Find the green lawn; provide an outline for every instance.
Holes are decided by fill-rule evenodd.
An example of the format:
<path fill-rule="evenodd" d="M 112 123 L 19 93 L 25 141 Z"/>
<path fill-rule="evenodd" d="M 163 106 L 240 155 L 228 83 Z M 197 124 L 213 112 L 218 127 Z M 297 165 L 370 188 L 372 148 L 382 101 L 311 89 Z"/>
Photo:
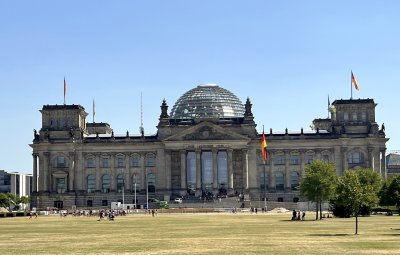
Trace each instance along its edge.
<path fill-rule="evenodd" d="M 355 219 L 343 219 L 337 218 L 318 221 L 310 220 L 315 215 L 308 213 L 306 221 L 290 221 L 291 214 L 222 214 L 159 214 L 156 218 L 148 215 L 133 215 L 117 217 L 115 221 L 98 221 L 98 217 L 78 217 L 40 216 L 36 219 L 29 219 L 25 217 L 0 219 L 0 255 L 13 254 L 324 254 L 400 254 L 400 216 L 375 216 L 359 218 L 359 235 L 354 235 Z"/>

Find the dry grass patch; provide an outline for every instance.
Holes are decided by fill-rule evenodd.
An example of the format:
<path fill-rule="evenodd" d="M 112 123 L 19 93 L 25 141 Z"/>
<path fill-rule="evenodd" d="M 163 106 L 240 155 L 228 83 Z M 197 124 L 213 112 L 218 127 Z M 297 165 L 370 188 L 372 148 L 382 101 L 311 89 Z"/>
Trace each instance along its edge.
<path fill-rule="evenodd" d="M 354 219 L 326 219 L 322 221 L 290 221 L 291 214 L 283 214 L 159 214 L 156 218 L 148 215 L 131 215 L 124 217 L 118 217 L 114 222 L 106 221 L 97 221 L 97 217 L 71 217 L 61 218 L 57 216 L 43 216 L 36 219 L 20 218 L 8 218 L 0 219 L 0 254 L 4 255 L 9 254 L 268 254 L 400 254 L 400 243 L 398 239 L 400 235 L 400 217 L 375 216 L 360 218 L 360 235 L 354 236 Z"/>

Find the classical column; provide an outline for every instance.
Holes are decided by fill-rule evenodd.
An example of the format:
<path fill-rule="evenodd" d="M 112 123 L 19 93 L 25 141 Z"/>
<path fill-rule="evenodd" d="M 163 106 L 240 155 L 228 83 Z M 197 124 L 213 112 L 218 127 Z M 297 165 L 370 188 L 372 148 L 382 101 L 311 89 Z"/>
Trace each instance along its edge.
<path fill-rule="evenodd" d="M 341 174 L 343 174 L 348 168 L 347 152 L 347 148 L 345 147 L 341 147 L 342 160 L 342 164 L 343 168 L 342 167 Z"/>
<path fill-rule="evenodd" d="M 110 160 L 110 190 L 112 191 L 116 191 L 116 181 L 115 174 L 116 176 L 115 165 L 115 154 L 113 153 L 111 153 Z"/>
<path fill-rule="evenodd" d="M 268 173 L 269 177 L 268 180 L 269 184 L 268 182 L 269 191 L 275 191 L 275 160 L 274 162 L 275 157 L 275 153 L 273 150 L 269 150 L 268 154 L 269 158 L 270 165 Z"/>
<path fill-rule="evenodd" d="M 301 173 L 300 173 L 302 178 L 306 177 L 305 176 L 305 157 L 306 153 L 305 155 L 306 151 L 304 150 L 300 150 L 300 161 L 301 169 Z"/>
<path fill-rule="evenodd" d="M 380 174 L 382 178 L 382 179 L 386 180 L 387 179 L 386 162 L 386 155 L 385 157 L 386 151 L 386 147 L 385 149 L 381 149 L 381 169 Z"/>
<path fill-rule="evenodd" d="M 37 169 L 38 163 L 38 154 L 36 153 L 32 153 L 33 159 L 33 171 L 32 188 L 32 192 L 37 192 L 38 190 L 37 179 L 38 181 L 38 167 Z"/>
<path fill-rule="evenodd" d="M 168 193 L 169 192 L 171 191 L 171 177 L 172 179 L 171 172 L 171 150 L 165 150 L 164 157 L 165 155 L 165 166 L 166 180 L 165 187 Z"/>
<path fill-rule="evenodd" d="M 217 159 L 218 149 L 212 149 L 212 160 L 213 178 L 213 190 L 218 189 L 218 163 Z"/>
<path fill-rule="evenodd" d="M 247 148 L 244 148 L 243 150 L 242 148 L 243 165 L 243 185 L 244 189 L 248 189 L 249 188 L 248 175 L 248 152 Z"/>
<path fill-rule="evenodd" d="M 75 181 L 75 152 L 70 152 L 69 155 L 70 162 L 69 173 L 69 191 L 74 191 L 75 189 L 74 185 Z"/>
<path fill-rule="evenodd" d="M 100 167 L 100 153 L 96 153 L 95 156 L 95 190 L 101 190 L 101 184 Z"/>
<path fill-rule="evenodd" d="M 201 164 L 201 150 L 197 150 L 195 151 L 196 157 L 196 188 L 198 189 L 202 189 L 202 185 Z"/>
<path fill-rule="evenodd" d="M 147 185 L 146 180 L 147 182 L 147 178 L 146 174 L 147 174 L 145 163 L 145 156 L 144 154 L 140 154 L 140 158 L 141 174 L 141 190 L 142 190 L 146 191 Z"/>
<path fill-rule="evenodd" d="M 290 154 L 288 150 L 285 150 L 285 183 L 285 190 L 286 192 L 290 192 L 291 190 L 291 180 L 290 167 L 289 162 L 290 164 Z"/>
<path fill-rule="evenodd" d="M 52 176 L 49 170 L 50 164 L 50 153 L 48 152 L 44 152 L 43 155 L 43 166 L 42 187 L 41 191 L 52 191 L 51 181 L 52 177 Z"/>
<path fill-rule="evenodd" d="M 368 147 L 368 163 L 367 167 L 372 168 L 370 169 L 375 170 L 374 165 L 374 147 Z"/>
<path fill-rule="evenodd" d="M 130 154 L 126 153 L 124 158 L 125 168 L 124 185 L 124 190 L 132 191 L 131 190 L 131 181 L 132 179 L 130 173 L 129 159 L 129 155 Z"/>
<path fill-rule="evenodd" d="M 180 150 L 180 164 L 181 170 L 180 168 L 181 182 L 181 190 L 185 191 L 187 188 L 186 171 L 186 151 L 184 150 Z"/>
<path fill-rule="evenodd" d="M 233 151 L 232 149 L 228 149 L 227 152 L 228 160 L 227 158 L 228 164 L 228 189 L 233 189 L 233 159 L 232 154 L 233 156 Z"/>

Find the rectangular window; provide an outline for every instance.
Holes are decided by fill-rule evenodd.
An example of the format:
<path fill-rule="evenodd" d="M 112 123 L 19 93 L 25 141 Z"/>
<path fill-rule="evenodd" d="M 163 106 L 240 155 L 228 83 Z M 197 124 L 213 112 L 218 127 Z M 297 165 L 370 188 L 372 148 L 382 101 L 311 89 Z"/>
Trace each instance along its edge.
<path fill-rule="evenodd" d="M 357 112 L 353 112 L 352 117 L 353 121 L 357 121 L 358 120 L 358 116 Z"/>
<path fill-rule="evenodd" d="M 290 160 L 290 164 L 293 165 L 298 165 L 300 163 L 300 159 L 299 155 L 291 155 Z"/>
<path fill-rule="evenodd" d="M 87 158 L 87 167 L 90 168 L 94 168 L 95 167 L 94 164 L 94 159 L 93 158 L 89 158 L 88 160 Z"/>
<path fill-rule="evenodd" d="M 329 162 L 330 160 L 330 158 L 328 154 L 324 154 L 323 156 L 322 154 L 322 159 L 325 161 Z"/>
<path fill-rule="evenodd" d="M 348 113 L 346 111 L 343 116 L 344 121 L 348 121 L 349 117 Z"/>
<path fill-rule="evenodd" d="M 92 207 L 93 205 L 93 200 L 87 200 L 87 207 Z"/>
<path fill-rule="evenodd" d="M 275 159 L 275 164 L 277 165 L 281 165 L 285 164 L 284 156 L 282 155 L 277 155 Z"/>
<path fill-rule="evenodd" d="M 102 200 L 102 206 L 108 206 L 108 200 Z"/>
<path fill-rule="evenodd" d="M 117 167 L 119 168 L 124 167 L 124 158 L 117 158 Z"/>
<path fill-rule="evenodd" d="M 367 120 L 367 116 L 366 112 L 361 112 L 361 119 L 362 121 L 366 121 Z"/>
<path fill-rule="evenodd" d="M 134 167 L 140 167 L 140 158 L 138 157 L 134 157 L 133 159 L 132 157 L 131 166 Z"/>
<path fill-rule="evenodd" d="M 154 167 L 155 165 L 155 158 L 153 157 L 148 157 L 146 160 L 146 166 L 149 167 Z"/>
<path fill-rule="evenodd" d="M 308 154 L 306 157 L 306 163 L 308 164 L 312 163 L 313 159 L 313 155 L 312 154 Z"/>
<path fill-rule="evenodd" d="M 109 168 L 109 159 L 107 158 L 102 158 L 102 167 L 105 168 Z"/>

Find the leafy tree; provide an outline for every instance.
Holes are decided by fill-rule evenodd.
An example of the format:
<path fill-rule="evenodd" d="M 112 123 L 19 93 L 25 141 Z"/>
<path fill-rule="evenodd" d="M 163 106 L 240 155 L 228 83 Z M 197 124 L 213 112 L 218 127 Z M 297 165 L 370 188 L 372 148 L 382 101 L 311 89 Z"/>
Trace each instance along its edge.
<path fill-rule="evenodd" d="M 396 175 L 393 177 L 385 182 L 381 189 L 379 193 L 380 200 L 380 204 L 388 206 L 393 205 L 398 206 L 396 207 L 400 208 L 400 175 Z"/>
<path fill-rule="evenodd" d="M 333 197 L 337 181 L 337 178 L 335 166 L 333 164 L 326 161 L 319 160 L 315 160 L 310 164 L 306 166 L 305 171 L 305 175 L 302 179 L 300 183 L 300 196 L 305 198 L 316 203 L 316 220 L 318 220 L 318 210 L 321 206 L 322 202 L 327 201 Z M 320 219 L 322 219 L 322 213 L 320 210 Z"/>
<path fill-rule="evenodd" d="M 355 234 L 358 234 L 358 217 L 363 207 L 371 207 L 377 204 L 378 200 L 378 192 L 372 183 L 363 184 L 361 180 L 365 181 L 363 173 L 355 171 L 346 171 L 344 176 L 339 177 L 336 194 L 335 203 L 340 206 L 344 207 L 351 216 L 355 216 L 356 220 L 356 225 Z"/>

